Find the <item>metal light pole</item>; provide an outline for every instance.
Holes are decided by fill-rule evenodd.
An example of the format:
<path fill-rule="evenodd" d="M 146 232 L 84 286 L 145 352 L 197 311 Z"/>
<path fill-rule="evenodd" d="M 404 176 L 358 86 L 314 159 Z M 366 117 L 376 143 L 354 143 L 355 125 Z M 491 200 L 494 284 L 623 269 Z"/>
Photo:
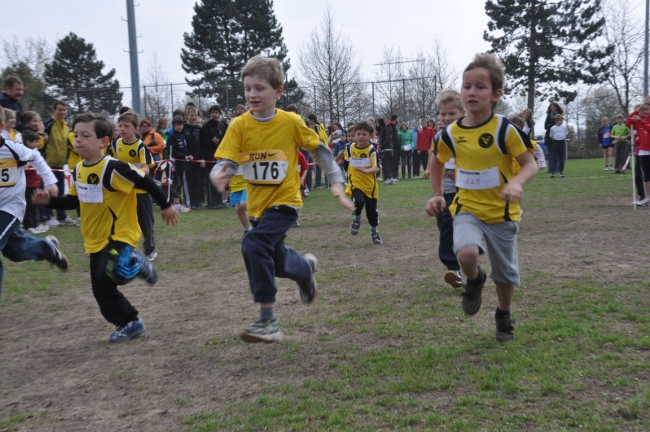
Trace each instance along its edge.
<path fill-rule="evenodd" d="M 130 58 L 131 76 L 132 98 L 132 109 L 139 114 L 141 113 L 140 100 L 140 92 L 138 59 L 137 40 L 135 20 L 135 9 L 133 0 L 126 0 L 127 8 L 127 17 L 129 41 L 129 50 Z"/>

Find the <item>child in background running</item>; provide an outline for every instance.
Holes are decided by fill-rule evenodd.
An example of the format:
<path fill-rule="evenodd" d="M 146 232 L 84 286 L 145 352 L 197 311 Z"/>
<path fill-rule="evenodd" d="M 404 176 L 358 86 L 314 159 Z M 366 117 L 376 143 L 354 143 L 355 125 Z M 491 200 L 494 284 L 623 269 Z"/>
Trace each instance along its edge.
<path fill-rule="evenodd" d="M 447 270 L 443 277 L 444 281 L 453 287 L 458 288 L 462 286 L 461 269 L 455 254 L 453 246 L 454 233 L 452 216 L 448 210 L 456 194 L 455 173 L 456 168 L 454 158 L 450 158 L 444 165 L 443 195 L 447 208 L 440 214 L 436 216 L 440 232 L 438 254 L 440 261 L 446 266 Z M 448 88 L 441 91 L 436 101 L 439 108 L 438 119 L 440 131 L 436 136 L 449 125 L 464 116 L 465 112 L 460 94 L 456 90 Z M 432 150 L 429 162 L 437 159 Z"/>
<path fill-rule="evenodd" d="M 377 151 L 370 143 L 370 137 L 375 129 L 367 122 L 363 121 L 355 124 L 355 131 L 356 143 L 350 145 L 344 152 L 344 158 L 348 163 L 348 181 L 345 193 L 351 197 L 355 207 L 353 218 L 349 231 L 354 235 L 358 234 L 361 222 L 361 214 L 365 206 L 366 215 L 370 228 L 370 235 L 374 244 L 381 244 L 382 240 L 377 230 L 378 222 L 378 212 L 377 208 L 378 190 L 377 174 L 382 170 L 378 167 Z"/>
<path fill-rule="evenodd" d="M 447 208 L 443 193 L 444 163 L 454 156 L 456 165 L 456 184 L 458 191 L 449 210 L 454 218 L 454 250 L 461 268 L 467 279 L 462 297 L 462 309 L 468 315 L 474 315 L 479 311 L 482 301 L 482 290 L 487 278 L 485 271 L 478 265 L 479 255 L 485 252 L 484 241 L 487 245 L 491 267 L 491 277 L 496 285 L 498 304 L 495 313 L 496 341 L 514 340 L 514 325 L 510 311 L 515 288 L 520 282 L 517 252 L 517 233 L 523 187 L 537 172 L 537 166 L 528 150 L 531 146 L 528 136 L 502 116 L 494 113 L 498 101 L 502 96 L 505 83 L 505 73 L 503 63 L 492 54 L 476 54 L 474 61 L 469 64 L 463 73 L 461 96 L 467 115 L 448 126 L 434 141 L 434 151 L 438 160 L 433 160 L 431 171 L 433 196 L 426 205 L 426 212 L 432 216 L 440 214 Z M 516 177 L 513 172 L 512 158 L 516 159 L 522 168 Z"/>

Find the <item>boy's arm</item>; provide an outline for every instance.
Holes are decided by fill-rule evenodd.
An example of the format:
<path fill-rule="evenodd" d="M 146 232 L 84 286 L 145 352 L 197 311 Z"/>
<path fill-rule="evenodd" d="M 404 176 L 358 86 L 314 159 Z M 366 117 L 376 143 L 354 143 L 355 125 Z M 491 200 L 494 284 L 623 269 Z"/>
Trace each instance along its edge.
<path fill-rule="evenodd" d="M 526 152 L 516 157 L 516 159 L 521 168 L 520 172 L 515 176 L 505 185 L 500 194 L 501 198 L 506 202 L 511 203 L 520 203 L 523 192 L 523 186 L 529 182 L 536 174 L 538 170 L 537 166 L 531 154 L 527 150 Z"/>
<path fill-rule="evenodd" d="M 445 169 L 444 167 L 444 163 L 440 162 L 438 158 L 434 156 L 429 158 L 430 175 L 431 179 L 432 197 L 427 203 L 425 210 L 429 216 L 436 216 L 442 213 L 446 208 L 446 204 L 443 193 L 443 181 Z"/>
<path fill-rule="evenodd" d="M 66 195 L 62 197 L 52 196 L 44 189 L 36 189 L 32 196 L 32 203 L 39 205 L 43 205 L 51 209 L 68 210 L 76 209 L 79 205 L 78 197 L 74 195 Z"/>
<path fill-rule="evenodd" d="M 309 152 L 314 162 L 318 164 L 324 172 L 332 185 L 331 188 L 332 195 L 337 198 L 340 203 L 351 211 L 355 211 L 355 206 L 347 197 L 344 193 L 342 186 L 344 180 L 341 171 L 338 166 L 334 161 L 332 154 L 328 147 L 324 143 L 319 143 L 319 146 Z"/>
<path fill-rule="evenodd" d="M 210 179 L 213 184 L 220 192 L 224 192 L 228 186 L 231 177 L 235 175 L 238 169 L 239 165 L 235 162 L 231 160 L 227 159 L 218 159 L 217 162 L 210 172 Z"/>
<path fill-rule="evenodd" d="M 35 148 L 31 150 L 32 155 L 32 159 L 28 162 L 36 169 L 36 171 L 42 178 L 44 185 L 57 184 L 57 180 L 50 168 L 45 161 L 41 155 Z"/>

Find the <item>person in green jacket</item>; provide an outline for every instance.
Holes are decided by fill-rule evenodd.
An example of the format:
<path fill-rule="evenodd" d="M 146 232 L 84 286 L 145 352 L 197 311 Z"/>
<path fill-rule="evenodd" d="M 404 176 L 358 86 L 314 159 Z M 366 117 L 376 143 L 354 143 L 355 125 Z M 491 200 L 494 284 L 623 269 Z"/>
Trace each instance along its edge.
<path fill-rule="evenodd" d="M 400 130 L 398 132 L 398 137 L 401 143 L 401 165 L 402 179 L 406 178 L 405 177 L 405 172 L 407 168 L 408 174 L 408 178 L 411 179 L 412 165 L 412 161 L 413 149 L 415 145 L 412 132 L 410 131 L 406 122 L 402 122 L 400 126 Z"/>

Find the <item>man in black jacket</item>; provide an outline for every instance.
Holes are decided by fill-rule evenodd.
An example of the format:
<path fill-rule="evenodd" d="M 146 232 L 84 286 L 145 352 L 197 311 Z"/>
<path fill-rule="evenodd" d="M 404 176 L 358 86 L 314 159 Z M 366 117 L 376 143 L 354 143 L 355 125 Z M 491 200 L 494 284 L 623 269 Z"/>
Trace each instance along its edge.
<path fill-rule="evenodd" d="M 183 132 L 187 146 L 187 150 L 188 156 L 191 156 L 193 161 L 189 164 L 188 179 L 188 185 L 191 209 L 195 210 L 200 209 L 206 206 L 205 197 L 206 182 L 205 163 L 203 158 L 204 154 L 201 148 L 201 127 L 197 124 L 198 114 L 198 110 L 191 106 L 186 109 L 187 121 L 184 125 Z"/>
<path fill-rule="evenodd" d="M 210 106 L 210 119 L 201 127 L 201 143 L 203 154 L 203 159 L 206 160 L 206 167 L 205 172 L 208 176 L 214 166 L 215 160 L 214 156 L 218 147 L 226 132 L 227 124 L 221 121 L 221 110 L 218 105 Z M 207 185 L 209 185 L 207 190 L 208 198 L 208 208 L 223 208 L 227 206 L 222 203 L 222 194 L 217 191 L 206 176 Z"/>
<path fill-rule="evenodd" d="M 401 158 L 401 143 L 399 139 L 398 134 L 397 124 L 399 120 L 398 115 L 393 114 L 387 126 L 389 131 L 392 143 L 393 151 L 393 156 L 391 170 L 393 175 L 394 181 L 398 180 L 399 167 Z"/>
<path fill-rule="evenodd" d="M 20 79 L 14 76 L 8 76 L 4 82 L 4 90 L 0 95 L 0 107 L 10 109 L 16 112 L 16 122 L 15 129 L 22 133 L 26 126 L 21 122 L 23 111 L 20 100 L 24 92 L 23 83 Z"/>

